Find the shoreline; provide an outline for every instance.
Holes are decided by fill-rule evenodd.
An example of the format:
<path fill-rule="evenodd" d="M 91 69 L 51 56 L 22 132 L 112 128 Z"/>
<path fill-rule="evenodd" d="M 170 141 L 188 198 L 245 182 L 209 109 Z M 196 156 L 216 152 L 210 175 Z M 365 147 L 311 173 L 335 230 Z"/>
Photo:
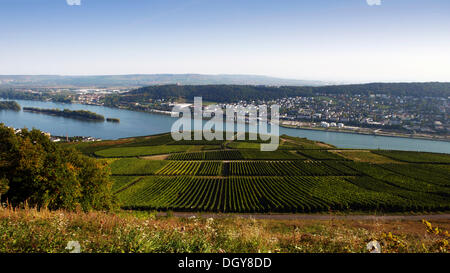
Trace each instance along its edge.
<path fill-rule="evenodd" d="M 281 125 L 280 123 L 280 127 L 291 129 L 310 130 L 312 131 L 329 132 L 337 133 L 350 134 L 364 135 L 371 136 L 378 136 L 387 137 L 400 138 L 413 139 L 428 140 L 433 141 L 450 142 L 450 138 L 438 138 L 430 136 L 429 137 L 425 136 L 409 135 L 405 134 L 397 135 L 401 133 L 391 133 L 387 132 L 381 133 L 372 133 L 349 131 L 345 130 L 345 131 L 337 129 L 326 129 L 318 128 L 306 127 L 302 127 L 286 125 Z"/>

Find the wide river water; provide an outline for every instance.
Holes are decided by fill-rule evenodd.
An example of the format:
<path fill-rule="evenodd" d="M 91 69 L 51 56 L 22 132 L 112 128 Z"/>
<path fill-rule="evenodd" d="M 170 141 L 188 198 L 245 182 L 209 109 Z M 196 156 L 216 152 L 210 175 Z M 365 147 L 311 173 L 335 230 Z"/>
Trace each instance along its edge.
<path fill-rule="evenodd" d="M 15 100 L 23 107 L 56 108 L 62 109 L 81 110 L 88 110 L 102 115 L 106 117 L 119 118 L 121 123 L 101 122 L 90 122 L 67 118 L 20 111 L 0 111 L 0 123 L 17 128 L 36 128 L 50 133 L 54 135 L 67 136 L 91 136 L 104 139 L 114 139 L 135 136 L 141 136 L 169 132 L 173 123 L 176 119 L 166 115 L 146 113 L 106 107 L 98 106 L 75 104 L 68 104 L 49 102 L 21 100 Z M 309 139 L 326 142 L 341 148 L 386 149 L 399 150 L 422 151 L 445 153 L 450 154 L 450 142 L 405 138 L 355 134 L 286 128 L 280 127 L 280 134 L 284 134 L 292 136 L 305 137 Z"/>

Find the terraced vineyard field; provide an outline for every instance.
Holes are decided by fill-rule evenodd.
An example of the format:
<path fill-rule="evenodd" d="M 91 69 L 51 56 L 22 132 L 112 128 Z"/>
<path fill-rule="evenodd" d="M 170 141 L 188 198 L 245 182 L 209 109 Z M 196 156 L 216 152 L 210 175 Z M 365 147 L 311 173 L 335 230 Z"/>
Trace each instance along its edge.
<path fill-rule="evenodd" d="M 102 161 L 110 164 L 114 182 L 113 189 L 123 209 L 198 211 L 225 212 L 296 212 L 359 211 L 397 212 L 414 211 L 450 211 L 450 155 L 394 151 L 336 150 L 331 146 L 321 143 L 290 137 L 283 138 L 284 148 L 274 152 L 262 152 L 256 149 L 261 141 L 245 142 L 216 142 L 209 145 L 204 141 L 199 141 L 189 146 L 189 142 L 172 143 L 164 134 L 154 137 L 144 137 L 133 140 L 123 140 L 98 143 L 91 147 L 85 144 L 80 144 L 80 149 L 88 154 L 106 158 Z M 139 157 L 144 155 L 166 153 L 170 155 L 162 157 Z"/>
<path fill-rule="evenodd" d="M 240 160 L 244 158 L 239 150 L 221 150 L 219 151 L 210 151 L 206 152 L 190 153 L 183 153 L 173 154 L 167 159 L 172 160 Z"/>

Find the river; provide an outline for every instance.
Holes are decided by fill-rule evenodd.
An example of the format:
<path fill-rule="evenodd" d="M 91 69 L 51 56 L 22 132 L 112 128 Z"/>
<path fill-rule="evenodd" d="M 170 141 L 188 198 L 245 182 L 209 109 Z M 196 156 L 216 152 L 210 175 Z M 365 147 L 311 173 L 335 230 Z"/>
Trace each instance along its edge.
<path fill-rule="evenodd" d="M 36 128 L 50 133 L 53 135 L 68 136 L 90 136 L 105 139 L 114 139 L 135 136 L 141 136 L 169 132 L 172 124 L 176 119 L 166 115 L 146 113 L 107 107 L 99 106 L 76 104 L 69 104 L 37 101 L 19 100 L 15 100 L 23 107 L 54 108 L 76 110 L 85 110 L 92 111 L 107 117 L 120 119 L 120 123 L 104 122 L 91 122 L 27 112 L 21 111 L 17 112 L 11 111 L 0 111 L 0 123 L 17 128 Z M 450 154 L 450 142 L 407 138 L 366 135 L 346 133 L 296 129 L 280 127 L 280 134 L 303 137 L 313 140 L 323 141 L 341 148 L 384 149 L 418 151 L 446 153 Z"/>

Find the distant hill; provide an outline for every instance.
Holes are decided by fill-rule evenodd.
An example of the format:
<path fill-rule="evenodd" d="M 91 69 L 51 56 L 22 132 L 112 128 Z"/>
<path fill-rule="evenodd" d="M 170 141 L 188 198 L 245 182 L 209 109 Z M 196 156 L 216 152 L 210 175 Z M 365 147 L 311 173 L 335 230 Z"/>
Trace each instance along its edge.
<path fill-rule="evenodd" d="M 325 85 L 325 82 L 287 79 L 255 75 L 214 75 L 192 74 L 136 74 L 134 75 L 114 75 L 92 76 L 69 76 L 47 75 L 0 75 L 0 86 L 17 87 L 110 87 L 115 86 L 120 87 L 124 86 L 133 87 L 137 87 L 153 85 L 165 85 L 170 84 L 193 85 L 227 84 L 242 85 L 262 85 L 279 86 L 283 85 L 298 86 L 312 86 Z"/>
<path fill-rule="evenodd" d="M 130 103 L 133 102 L 146 102 L 150 99 L 180 99 L 192 101 L 195 96 L 202 96 L 204 101 L 225 102 L 236 102 L 242 100 L 254 100 L 261 99 L 268 100 L 286 97 L 303 96 L 311 96 L 317 94 L 346 94 L 350 95 L 363 94 L 378 94 L 419 97 L 444 97 L 446 98 L 450 96 L 450 83 L 429 82 L 431 83 L 375 83 L 365 84 L 343 85 L 321 86 L 316 87 L 308 86 L 282 86 L 278 87 L 264 86 L 238 85 L 174 85 L 150 86 L 141 88 L 119 95 L 113 95 L 106 98 L 105 103 L 109 105 L 114 105 L 120 102 Z"/>

